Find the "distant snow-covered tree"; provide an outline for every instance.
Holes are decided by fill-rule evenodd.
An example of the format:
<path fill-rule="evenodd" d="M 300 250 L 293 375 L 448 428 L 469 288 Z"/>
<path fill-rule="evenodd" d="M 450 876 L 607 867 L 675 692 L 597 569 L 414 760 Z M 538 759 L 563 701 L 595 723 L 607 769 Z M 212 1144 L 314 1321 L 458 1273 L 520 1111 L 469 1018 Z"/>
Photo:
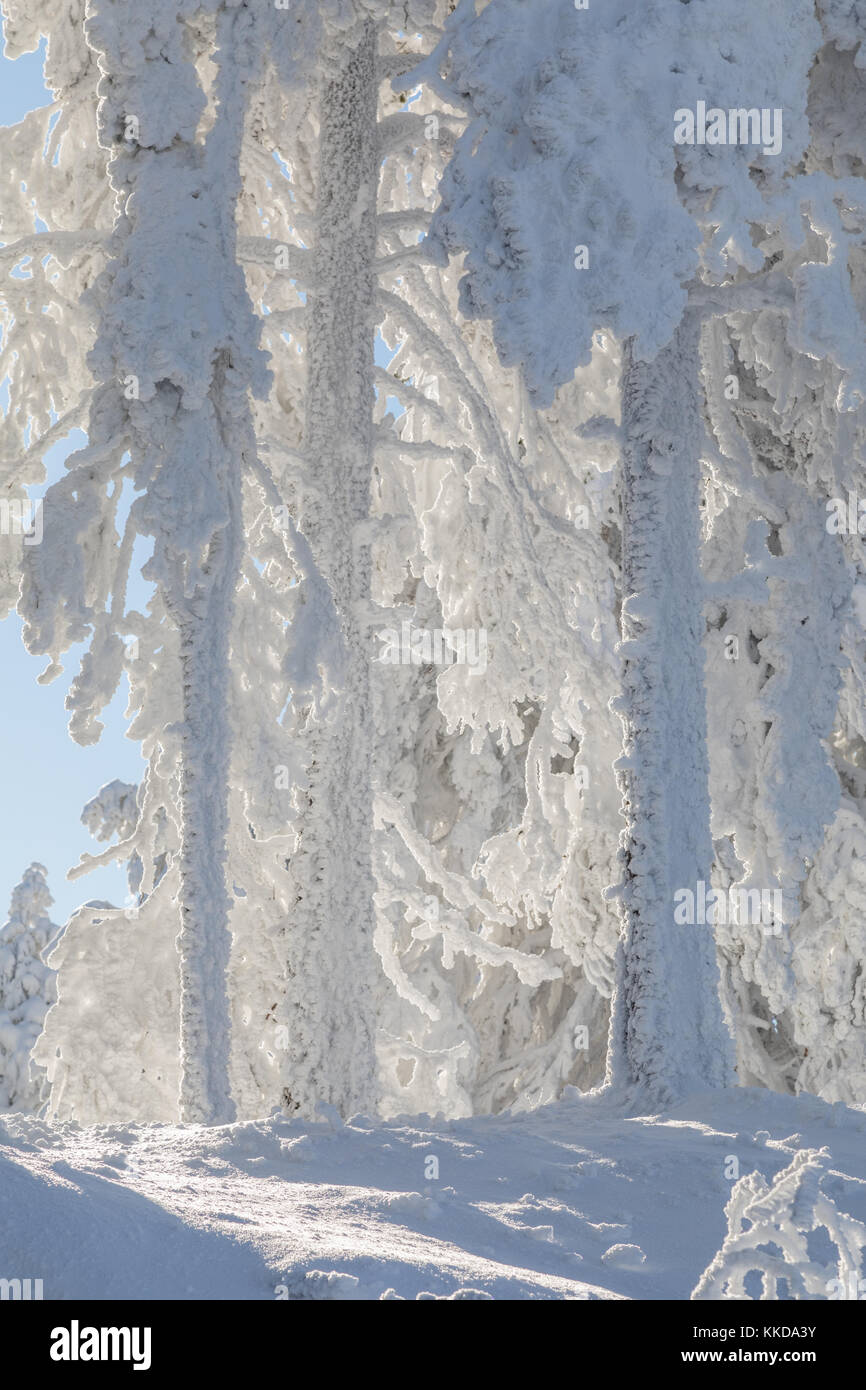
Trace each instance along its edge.
<path fill-rule="evenodd" d="M 176 916 L 171 909 L 172 887 L 176 892 L 176 870 L 169 867 L 177 858 L 176 824 L 159 801 L 158 759 L 154 758 L 140 787 L 116 779 L 103 786 L 84 808 L 81 819 L 97 841 L 116 841 L 97 855 L 85 855 L 71 876 L 77 877 L 96 865 L 118 859 L 126 863 L 129 891 L 123 908 L 106 901 L 88 901 L 73 913 L 51 951 L 50 963 L 56 974 L 56 998 L 35 1047 L 34 1058 L 48 1080 L 47 1113 L 51 1118 L 97 1124 L 119 1119 L 170 1122 L 177 1120 L 177 1096 L 180 1077 L 179 988 Z"/>
<path fill-rule="evenodd" d="M 48 911 L 53 901 L 46 880 L 47 870 L 40 864 L 33 862 L 12 894 L 9 919 L 0 929 L 0 1108 L 31 1112 L 39 1112 L 46 1099 L 45 1072 L 31 1062 L 34 1046 L 42 1031 L 46 1013 L 56 1000 L 56 972 L 45 963 L 44 954 L 53 943 L 61 929 L 51 922 Z"/>

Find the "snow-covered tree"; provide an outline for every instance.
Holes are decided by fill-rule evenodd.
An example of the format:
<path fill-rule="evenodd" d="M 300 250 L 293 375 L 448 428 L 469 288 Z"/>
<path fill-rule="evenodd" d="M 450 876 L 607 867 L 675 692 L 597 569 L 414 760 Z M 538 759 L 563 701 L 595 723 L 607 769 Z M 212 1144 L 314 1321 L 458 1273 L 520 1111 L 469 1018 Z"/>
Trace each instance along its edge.
<path fill-rule="evenodd" d="M 424 0 L 305 0 L 291 9 L 208 0 L 150 0 L 131 17 L 119 2 L 8 4 L 7 32 L 20 50 L 46 31 L 56 104 L 0 136 L 9 157 L 4 350 L 11 404 L 3 429 L 3 486 L 12 500 L 40 481 L 44 448 L 79 424 L 89 435 L 47 497 L 42 545 L 4 545 L 0 575 L 6 607 L 18 601 L 30 650 L 49 654 L 48 680 L 74 642 L 89 644 L 69 698 L 72 737 L 90 743 L 120 679 L 128 679 L 130 728 L 147 762 L 139 789 L 110 783 L 84 812 L 103 849 L 72 872 L 117 858 L 130 866 L 126 909 L 91 903 L 74 917 L 58 950 L 61 995 L 41 1044 L 57 1115 L 161 1117 L 212 1120 L 286 1109 L 484 1111 L 551 1100 L 564 1084 L 601 1082 L 615 984 L 609 1077 L 653 1101 L 733 1080 L 733 1037 L 740 1080 L 856 1096 L 864 1045 L 858 874 L 864 830 L 859 537 L 831 535 L 821 513 L 863 476 L 862 152 L 839 107 L 862 102 L 861 27 L 844 3 L 699 1 L 577 7 L 569 0 Z M 772 922 L 676 923 L 675 897 L 702 884 L 719 893 L 778 892 Z M 111 1000 L 112 1048 L 85 1043 L 104 1003 L 84 986 L 90 964 Z M 736 128 L 684 144 L 698 98 Z M 143 613 L 129 606 L 130 580 L 143 559 L 152 594 Z M 421 640 L 403 659 L 404 630 Z"/>
<path fill-rule="evenodd" d="M 753 880 L 777 884 L 787 905 L 784 931 L 768 934 L 751 925 L 729 924 L 719 932 L 726 989 L 735 1026 L 741 1079 L 782 1089 L 811 1090 L 831 1100 L 861 1100 L 866 1024 L 860 965 L 866 945 L 861 929 L 862 783 L 862 542 L 858 531 L 857 498 L 864 492 L 863 241 L 866 189 L 862 124 L 854 116 L 866 99 L 862 25 L 849 7 L 819 3 L 820 45 L 809 75 L 809 129 L 802 174 L 791 182 L 790 194 L 802 200 L 806 238 L 772 225 L 754 239 L 758 253 L 791 283 L 793 293 L 750 313 L 715 321 L 705 368 L 717 387 L 707 396 L 712 427 L 707 498 L 707 569 L 713 580 L 731 572 L 746 551 L 771 552 L 766 602 L 733 597 L 708 609 L 713 817 L 720 886 L 745 882 L 749 863 Z"/>
<path fill-rule="evenodd" d="M 150 624 L 134 634 L 159 655 L 157 680 L 181 716 L 176 741 L 180 772 L 182 965 L 185 1066 L 182 1109 L 190 1118 L 228 1118 L 233 1113 L 227 1090 L 226 897 L 222 882 L 228 738 L 224 699 L 227 630 L 238 552 L 239 503 L 233 500 L 243 453 L 243 411 L 227 405 L 237 379 L 239 397 L 257 385 L 253 320 L 244 320 L 241 278 L 233 256 L 219 263 L 233 243 L 232 126 L 243 120 L 242 79 L 234 66 L 209 143 L 195 144 L 196 125 L 206 103 L 193 63 L 194 32 L 177 9 L 155 5 L 129 16 L 122 5 L 93 6 L 87 17 L 88 48 L 100 54 L 99 145 L 110 157 L 109 176 L 119 215 L 103 246 L 108 262 L 86 305 L 98 315 L 98 331 L 88 363 L 95 382 L 87 417 L 88 445 L 70 458 L 68 476 L 52 487 L 45 509 L 59 520 L 27 558 L 20 602 L 29 648 L 52 655 L 46 679 L 60 671 L 59 657 L 71 643 L 90 637 L 90 647 L 69 697 L 72 735 L 87 743 L 100 735 L 96 715 L 115 691 L 128 654 L 122 635 L 136 624 L 125 613 L 128 571 L 137 534 L 155 538 L 150 574 L 158 588 Z M 115 522 L 126 477 L 140 494 L 117 537 Z M 63 161 L 73 180 L 87 174 L 66 144 Z M 216 788 L 207 793 L 200 777 L 207 761 L 216 773 Z M 187 307 L 186 317 L 175 315 L 180 292 Z"/>
<path fill-rule="evenodd" d="M 29 1112 L 39 1112 L 46 1098 L 45 1072 L 31 1063 L 34 1046 L 42 1030 L 46 1013 L 56 999 L 56 972 L 45 963 L 44 954 L 53 944 L 61 929 L 51 922 L 48 911 L 53 901 L 46 880 L 47 871 L 41 864 L 33 863 L 26 871 L 20 884 L 13 890 L 8 921 L 0 929 L 0 1108 Z"/>
<path fill-rule="evenodd" d="M 52 488 L 45 509 L 59 520 L 26 565 L 20 605 L 29 649 L 51 654 L 46 680 L 60 672 L 59 657 L 72 642 L 89 639 L 90 646 L 69 697 L 72 735 L 85 743 L 99 737 L 98 715 L 126 670 L 131 686 L 132 736 L 141 737 L 151 764 L 134 833 L 104 857 L 143 857 L 145 894 L 159 886 L 162 913 L 180 912 L 182 1112 L 188 1119 L 227 1119 L 235 1112 L 229 1085 L 229 1010 L 225 978 L 229 957 L 227 855 L 229 781 L 232 735 L 242 716 L 230 706 L 229 648 L 244 545 L 243 486 L 257 462 L 249 395 L 266 391 L 270 381 L 236 249 L 240 168 L 249 86 L 288 20 L 278 11 L 217 4 L 141 7 L 131 22 L 122 4 L 91 5 L 86 18 L 87 51 L 100 54 L 98 133 L 118 214 L 110 236 L 102 239 L 107 266 L 84 300 L 85 317 L 68 314 L 80 338 L 91 314 L 96 320 L 87 447 L 70 457 L 67 476 Z M 127 610 L 126 592 L 138 537 L 153 547 L 144 574 L 156 587 L 146 615 Z M 155 818 L 168 812 L 176 826 L 170 871 L 140 853 L 153 834 Z M 303 36 L 293 24 L 293 51 L 281 64 L 283 77 L 308 54 Z M 58 159 L 71 179 L 87 174 L 67 140 Z M 50 8 L 42 17 L 52 29 L 62 19 Z M 31 333 L 41 323 L 38 300 L 31 312 Z M 318 19 L 311 9 L 307 30 L 315 33 Z"/>
<path fill-rule="evenodd" d="M 134 828 L 81 869 L 114 857 L 140 861 L 147 912 L 180 913 L 182 1112 L 188 1119 L 227 1119 L 234 1111 L 230 1077 L 250 1083 L 241 1055 L 259 1051 L 277 1026 L 288 1039 L 282 1084 L 253 1102 L 375 1104 L 370 776 L 363 770 L 371 736 L 361 697 L 371 669 L 366 640 L 364 537 L 372 478 L 375 208 L 381 144 L 375 121 L 378 88 L 400 68 L 376 47 L 388 4 L 308 5 L 296 13 L 215 3 L 141 7 L 130 29 L 121 6 L 107 2 L 87 9 L 87 49 L 100 55 L 98 131 L 118 212 L 111 234 L 100 241 L 107 265 L 81 306 L 64 306 L 74 334 L 96 319 L 87 446 L 69 459 L 69 475 L 51 489 L 45 510 L 62 519 L 26 565 L 21 602 L 29 648 L 51 654 L 46 680 L 59 673 L 59 656 L 76 640 L 91 642 L 70 696 L 72 736 L 86 742 L 99 736 L 98 713 L 127 673 L 133 726 L 149 762 Z M 238 904 L 233 984 L 242 988 L 235 1019 L 249 1032 L 231 1060 L 227 989 L 229 908 Z M 143 575 L 156 587 L 145 615 L 127 608 L 128 577 L 141 536 L 153 546 Z M 356 139 L 367 149 L 362 202 L 347 200 L 337 167 L 340 141 L 353 172 Z M 311 347 L 301 364 L 286 331 L 299 306 Z M 284 359 L 269 376 L 258 343 L 266 322 Z M 297 810 L 283 797 L 281 824 L 274 792 L 275 775 L 307 812 L 297 847 Z M 307 310 L 290 272 L 318 266 Z M 356 379 L 356 407 L 348 428 L 338 396 Z M 57 159 L 73 179 L 81 166 L 68 140 Z M 40 331 L 42 304 L 36 294 L 28 302 L 30 336 Z M 298 196 L 271 156 L 285 145 Z M 313 226 L 322 228 L 310 255 L 294 243 Z M 340 82 L 357 92 L 358 110 L 345 115 Z M 304 461 L 295 497 L 286 460 Z M 300 739 L 291 746 L 279 726 L 281 717 L 296 725 Z M 298 118 L 297 145 L 292 128 L 269 142 L 289 114 Z M 328 828 L 344 814 L 353 818 L 343 838 Z M 339 711 L 357 720 L 356 736 L 347 739 Z M 60 26 L 61 16 L 47 6 L 41 22 Z M 352 252 L 359 275 L 345 275 L 344 256 Z M 354 56 L 363 48 L 369 59 L 360 77 Z M 353 862 L 360 876 L 354 888 L 345 872 Z M 254 665 L 271 678 L 259 688 Z M 250 612 L 265 606 L 271 624 Z"/>
<path fill-rule="evenodd" d="M 468 315 L 491 318 L 502 360 L 522 366 L 535 400 L 543 406 L 589 355 L 594 330 L 610 330 L 625 344 L 621 417 L 607 431 L 621 446 L 623 486 L 623 629 L 625 750 L 619 764 L 626 822 L 620 886 L 627 918 L 610 1075 L 662 1097 L 732 1079 L 730 1051 L 720 1009 L 714 942 L 707 928 L 674 929 L 673 904 L 677 890 L 710 879 L 712 866 L 702 639 L 704 602 L 742 597 L 762 605 L 787 575 L 772 553 L 748 547 L 741 568 L 715 587 L 704 583 L 701 561 L 702 459 L 712 460 L 718 442 L 704 439 L 706 416 L 726 382 L 706 366 L 706 341 L 715 320 L 769 311 L 782 316 L 782 337 L 792 351 L 834 360 L 843 380 L 833 404 L 845 412 L 859 406 L 862 356 L 848 284 L 848 237 L 833 199 L 851 199 L 851 190 L 802 172 L 809 141 L 810 73 L 824 37 L 812 6 L 753 5 L 744 24 L 741 9 L 726 4 L 662 3 L 637 13 L 620 4 L 579 10 L 563 1 L 493 0 L 479 12 L 468 0 L 451 16 L 444 40 L 419 73 L 436 92 L 472 117 L 443 181 L 432 237 L 442 256 L 466 251 L 461 306 Z M 834 811 L 821 798 L 810 808 L 810 833 L 786 853 L 778 839 L 771 864 L 747 853 L 732 876 L 746 889 L 757 879 L 783 894 L 779 923 L 796 915 L 794 885 Z M 711 136 L 687 135 L 698 95 L 704 110 L 735 118 L 733 140 L 716 125 Z M 821 765 L 835 678 L 830 673 L 826 700 L 810 723 L 809 755 Z M 818 600 L 837 613 L 843 593 L 823 567 Z M 821 312 L 820 295 L 837 296 L 838 340 Z M 836 25 L 850 50 L 858 37 L 838 7 L 827 7 Z M 790 651 L 790 688 L 802 683 L 804 651 Z M 776 738 L 796 737 L 791 719 L 777 722 Z M 736 488 L 750 485 L 741 465 Z M 752 111 L 762 124 L 748 135 Z M 792 260 L 779 270 L 780 251 Z"/>

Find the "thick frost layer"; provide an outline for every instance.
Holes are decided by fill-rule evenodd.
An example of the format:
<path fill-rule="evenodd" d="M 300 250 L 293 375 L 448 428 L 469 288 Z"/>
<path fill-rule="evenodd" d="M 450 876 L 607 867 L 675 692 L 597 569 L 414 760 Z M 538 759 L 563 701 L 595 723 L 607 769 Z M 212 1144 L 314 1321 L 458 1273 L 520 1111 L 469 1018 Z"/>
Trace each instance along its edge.
<path fill-rule="evenodd" d="M 588 361 L 593 330 L 606 328 L 620 338 L 635 337 L 638 356 L 652 356 L 671 338 L 686 302 L 685 284 L 698 273 L 705 230 L 712 228 L 703 259 L 713 276 L 758 268 L 749 227 L 762 219 L 784 171 L 797 165 L 809 135 L 804 111 L 807 76 L 820 37 L 810 2 L 752 4 L 745 13 L 737 0 L 667 0 L 637 9 L 624 0 L 577 10 L 571 0 L 497 0 L 475 17 L 472 0 L 464 0 L 446 27 L 446 38 L 421 73 L 458 106 L 468 105 L 472 118 L 443 180 L 432 236 L 442 255 L 467 250 L 461 307 L 468 315 L 492 318 L 503 362 L 523 365 L 532 394 L 546 405 L 555 387 L 571 379 L 576 364 Z M 781 109 L 785 141 L 777 158 L 747 144 L 674 146 L 675 114 L 701 99 L 708 107 Z M 580 246 L 588 253 L 587 269 L 578 268 Z"/>

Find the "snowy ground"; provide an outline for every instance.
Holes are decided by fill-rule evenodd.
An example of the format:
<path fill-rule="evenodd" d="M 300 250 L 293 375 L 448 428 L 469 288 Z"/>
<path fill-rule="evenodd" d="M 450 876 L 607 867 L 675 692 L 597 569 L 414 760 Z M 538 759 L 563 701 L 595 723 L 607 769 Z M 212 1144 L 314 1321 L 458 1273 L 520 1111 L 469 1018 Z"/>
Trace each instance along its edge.
<path fill-rule="evenodd" d="M 866 1113 L 804 1097 L 793 1099 L 757 1089 L 699 1096 L 653 1119 L 626 1117 L 607 1101 L 572 1097 L 530 1114 L 459 1121 L 312 1123 L 277 1118 L 214 1129 L 166 1126 L 54 1127 L 29 1117 L 8 1115 L 0 1125 L 0 1277 L 43 1278 L 45 1299 L 322 1299 L 439 1298 L 480 1296 L 501 1299 L 686 1299 L 723 1240 L 730 1181 L 724 1176 L 728 1155 L 738 1156 L 741 1174 L 756 1168 L 769 1178 L 787 1165 L 796 1148 L 828 1146 L 832 1155 L 830 1191 L 834 1201 L 861 1220 L 866 1219 Z M 438 1160 L 439 1180 L 425 1179 L 431 1156 Z"/>

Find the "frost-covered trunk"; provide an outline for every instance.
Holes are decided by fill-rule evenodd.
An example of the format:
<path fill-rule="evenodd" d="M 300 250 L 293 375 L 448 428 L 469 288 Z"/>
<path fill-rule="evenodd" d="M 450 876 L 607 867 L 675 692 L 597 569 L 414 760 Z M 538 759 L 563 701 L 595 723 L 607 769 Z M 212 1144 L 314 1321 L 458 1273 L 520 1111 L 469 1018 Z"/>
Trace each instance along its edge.
<path fill-rule="evenodd" d="M 183 605 L 178 614 L 183 707 L 180 789 L 181 830 L 180 871 L 181 932 L 179 938 L 180 962 L 181 1118 L 189 1122 L 224 1123 L 236 1118 L 229 1087 L 230 1021 L 226 979 L 231 945 L 226 869 L 230 751 L 231 747 L 229 641 L 242 546 L 241 496 L 242 452 L 241 446 L 217 473 L 223 480 L 223 501 L 229 521 L 213 534 L 202 573 L 208 587 Z M 220 445 L 231 453 L 232 425 L 224 411 L 225 363 L 216 372 L 213 392 Z"/>
<path fill-rule="evenodd" d="M 375 1057 L 375 981 L 373 882 L 371 859 L 371 649 L 366 620 L 370 589 L 370 547 L 357 530 L 369 518 L 373 447 L 376 209 L 379 172 L 375 30 L 369 26 L 337 75 L 322 85 L 318 161 L 318 207 L 308 339 L 308 376 L 304 451 L 308 470 L 300 520 L 319 569 L 330 588 L 340 618 L 346 650 L 336 698 L 308 735 L 308 783 L 293 868 L 298 898 L 288 930 L 288 979 L 283 1018 L 289 1033 L 283 1103 L 308 1112 L 317 1100 L 331 1103 L 344 1113 L 375 1109 L 378 1092 Z"/>
<path fill-rule="evenodd" d="M 699 901 L 702 883 L 709 889 L 713 850 L 710 832 L 700 551 L 700 474 L 701 408 L 698 381 L 699 324 L 688 314 L 671 342 L 650 364 L 635 360 L 627 343 L 623 371 L 623 618 L 624 694 L 618 705 L 625 721 L 624 758 L 619 766 L 625 820 L 622 897 L 625 923 L 613 1017 L 609 1078 L 615 1087 L 636 1085 L 653 1101 L 665 1101 L 695 1090 L 733 1083 L 731 1044 L 721 1008 L 715 944 L 711 925 L 674 923 L 675 893 L 688 889 Z"/>

